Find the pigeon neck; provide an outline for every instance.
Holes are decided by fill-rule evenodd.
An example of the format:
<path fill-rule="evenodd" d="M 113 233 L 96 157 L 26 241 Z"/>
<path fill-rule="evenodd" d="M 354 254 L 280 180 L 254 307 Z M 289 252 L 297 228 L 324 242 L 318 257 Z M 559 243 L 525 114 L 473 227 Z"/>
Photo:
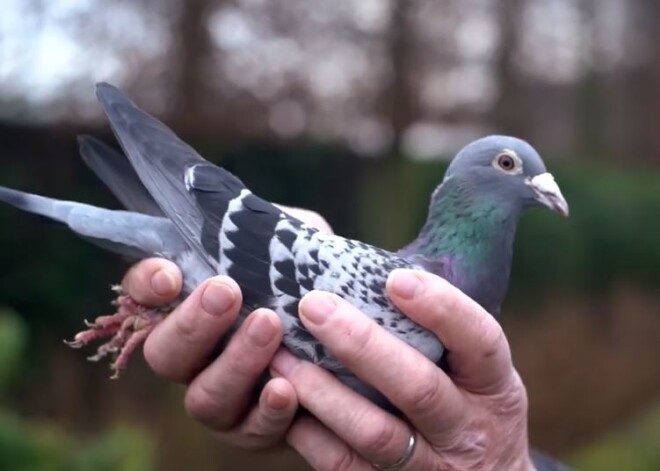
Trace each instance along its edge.
<path fill-rule="evenodd" d="M 478 302 L 491 313 L 497 312 L 504 298 L 508 285 L 516 226 L 520 210 L 506 205 L 504 201 L 494 198 L 453 179 L 448 179 L 433 194 L 427 220 L 416 240 L 404 249 L 404 253 L 420 255 L 430 262 L 431 270 L 436 263 L 440 274 Z"/>

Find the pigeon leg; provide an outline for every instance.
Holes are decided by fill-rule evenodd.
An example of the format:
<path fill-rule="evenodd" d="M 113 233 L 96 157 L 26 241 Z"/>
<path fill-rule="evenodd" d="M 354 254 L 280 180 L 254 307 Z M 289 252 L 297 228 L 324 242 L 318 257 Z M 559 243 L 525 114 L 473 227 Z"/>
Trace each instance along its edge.
<path fill-rule="evenodd" d="M 134 350 L 142 343 L 157 324 L 164 319 L 169 311 L 168 309 L 146 307 L 139 304 L 129 296 L 124 294 L 119 286 L 111 287 L 118 295 L 113 304 L 118 308 L 114 314 L 97 317 L 93 322 L 84 321 L 88 329 L 78 333 L 72 341 L 64 341 L 67 345 L 73 348 L 80 348 L 95 340 L 104 339 L 110 339 L 99 346 L 95 354 L 87 358 L 91 361 L 99 361 L 108 356 L 112 357 L 111 369 L 113 372 L 112 379 L 118 378 L 120 370 L 125 368 Z"/>

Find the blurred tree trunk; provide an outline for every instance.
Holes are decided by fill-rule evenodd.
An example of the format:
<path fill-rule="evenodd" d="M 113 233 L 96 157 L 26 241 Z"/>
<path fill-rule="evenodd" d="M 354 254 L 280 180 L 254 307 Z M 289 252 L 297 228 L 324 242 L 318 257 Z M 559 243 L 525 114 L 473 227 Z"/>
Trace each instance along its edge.
<path fill-rule="evenodd" d="M 398 1 L 394 0 L 390 20 L 390 26 L 387 43 L 391 67 L 391 76 L 385 94 L 387 102 L 386 107 L 387 118 L 390 124 L 392 135 L 387 155 L 387 160 L 397 160 L 403 158 L 403 140 L 406 129 L 411 125 L 415 114 L 415 104 L 416 96 L 411 88 L 410 73 L 412 67 L 414 43 L 414 27 L 412 23 L 412 16 L 418 3 L 414 0 Z"/>
<path fill-rule="evenodd" d="M 500 91 L 491 114 L 491 119 L 496 127 L 500 132 L 523 137 L 528 135 L 524 110 L 523 111 L 522 82 L 520 76 L 516 69 L 514 60 L 516 51 L 518 47 L 521 27 L 522 11 L 524 4 L 524 0 L 502 0 L 498 10 L 498 20 L 500 35 L 500 42 L 495 65 L 495 76 Z"/>
<path fill-rule="evenodd" d="M 648 44 L 650 45 L 651 53 L 647 78 L 648 102 L 648 113 L 643 122 L 644 123 L 649 147 L 649 153 L 648 158 L 656 162 L 660 162 L 660 124 L 658 124 L 658 118 L 660 115 L 660 3 L 656 0 L 645 0 L 649 23 L 648 26 L 649 37 Z"/>
<path fill-rule="evenodd" d="M 226 3 L 226 0 L 187 0 L 180 3 L 180 11 L 174 27 L 175 43 L 176 47 L 174 60 L 171 62 L 174 69 L 173 95 L 175 98 L 173 110 L 173 119 L 177 126 L 188 128 L 193 127 L 195 122 L 203 118 L 205 101 L 208 100 L 207 85 L 208 65 L 213 47 L 211 41 L 208 25 L 209 16 L 219 4 Z M 218 61 L 217 57 L 213 57 L 214 61 Z"/>
<path fill-rule="evenodd" d="M 627 117 L 628 141 L 627 152 L 621 157 L 629 159 L 660 162 L 660 125 L 658 125 L 658 116 L 660 116 L 660 3 L 655 0 L 636 0 L 630 4 L 631 12 L 631 22 L 629 29 L 637 42 L 648 48 L 640 64 L 626 72 L 625 78 L 622 82 L 624 99 L 628 109 Z"/>
<path fill-rule="evenodd" d="M 583 48 L 584 59 L 588 59 L 587 71 L 576 88 L 576 117 L 578 150 L 582 158 L 600 159 L 607 154 L 609 146 L 608 132 L 610 104 L 611 97 L 606 94 L 603 74 L 597 71 L 594 65 L 598 59 L 596 49 L 598 37 L 598 25 L 595 19 L 598 6 L 597 0 L 579 0 L 578 7 L 580 8 L 582 41 L 579 41 Z"/>
<path fill-rule="evenodd" d="M 406 220 L 401 216 L 408 213 L 407 209 L 410 199 L 406 197 L 403 172 L 405 155 L 404 142 L 405 132 L 414 121 L 417 114 L 416 95 L 412 87 L 411 78 L 414 59 L 413 54 L 415 46 L 415 29 L 412 17 L 419 6 L 417 0 L 392 1 L 389 26 L 384 39 L 391 69 L 390 74 L 381 94 L 383 115 L 391 130 L 391 136 L 388 148 L 373 170 L 365 174 L 364 181 L 359 185 L 363 192 L 361 198 L 359 224 L 363 232 L 377 235 L 371 243 L 393 250 L 404 245 L 407 229 Z"/>

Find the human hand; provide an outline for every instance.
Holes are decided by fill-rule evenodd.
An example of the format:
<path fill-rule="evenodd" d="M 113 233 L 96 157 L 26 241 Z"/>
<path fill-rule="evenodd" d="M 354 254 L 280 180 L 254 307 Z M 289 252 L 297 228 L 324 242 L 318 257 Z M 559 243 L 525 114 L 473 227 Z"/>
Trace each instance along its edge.
<path fill-rule="evenodd" d="M 355 308 L 337 296 L 321 292 L 310 292 L 300 303 L 301 318 L 304 324 L 338 359 L 361 379 L 377 388 L 404 414 L 405 420 L 384 411 L 341 383 L 327 371 L 295 357 L 282 349 L 275 357 L 271 369 L 274 376 L 287 379 L 295 390 L 298 400 L 314 416 L 298 419 L 287 434 L 287 440 L 316 470 L 373 469 L 372 462 L 386 467 L 397 462 L 408 453 L 412 433 L 417 442 L 408 460 L 400 469 L 520 470 L 533 468 L 529 455 L 527 432 L 527 397 L 525 387 L 513 366 L 508 343 L 498 323 L 475 302 L 444 280 L 428 273 L 397 269 L 388 280 L 388 293 L 394 303 L 411 318 L 434 333 L 447 348 L 449 375 L 406 344 L 391 335 Z"/>
<path fill-rule="evenodd" d="M 144 354 L 147 361 L 155 372 L 166 379 L 187 385 L 185 407 L 189 414 L 213 431 L 221 440 L 243 448 L 263 448 L 281 442 L 299 406 L 292 385 L 282 378 L 271 379 L 265 385 L 255 405 L 253 393 L 282 341 L 282 332 L 279 319 L 274 312 L 266 309 L 259 309 L 250 314 L 218 357 L 214 358 L 220 340 L 230 332 L 241 306 L 241 292 L 236 283 L 228 277 L 213 277 L 197 288 L 151 332 L 145 343 Z M 173 263 L 160 259 L 148 259 L 137 264 L 129 270 L 122 283 L 125 292 L 142 304 L 150 306 L 163 306 L 176 299 L 182 287 L 181 271 Z M 331 232 L 330 226 L 316 213 L 302 209 L 281 207 L 297 218 L 326 232 Z"/>

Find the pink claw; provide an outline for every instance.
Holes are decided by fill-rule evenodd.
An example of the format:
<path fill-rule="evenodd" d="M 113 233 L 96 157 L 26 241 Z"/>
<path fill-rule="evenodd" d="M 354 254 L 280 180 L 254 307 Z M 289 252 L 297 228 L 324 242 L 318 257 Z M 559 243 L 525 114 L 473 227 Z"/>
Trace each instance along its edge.
<path fill-rule="evenodd" d="M 119 291 L 119 295 L 113 304 L 117 306 L 117 312 L 111 315 L 98 316 L 93 322 L 84 321 L 88 329 L 77 334 L 72 341 L 65 341 L 66 344 L 73 348 L 80 348 L 95 340 L 110 338 L 107 342 L 99 346 L 95 355 L 89 357 L 89 361 L 98 361 L 109 355 L 114 357 L 111 367 L 113 372 L 112 379 L 118 378 L 120 369 L 125 368 L 133 352 L 147 337 L 152 330 L 167 315 L 162 311 L 141 306 L 128 296 L 123 294 Z M 113 287 L 113 292 L 118 290 Z"/>

